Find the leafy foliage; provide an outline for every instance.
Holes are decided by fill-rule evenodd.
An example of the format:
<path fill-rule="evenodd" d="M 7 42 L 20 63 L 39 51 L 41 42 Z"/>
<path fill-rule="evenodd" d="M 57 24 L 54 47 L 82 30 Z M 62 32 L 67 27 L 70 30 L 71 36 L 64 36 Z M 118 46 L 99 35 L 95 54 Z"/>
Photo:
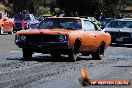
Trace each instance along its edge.
<path fill-rule="evenodd" d="M 119 13 L 120 13 L 121 7 L 122 4 L 123 6 L 122 0 L 57 0 L 57 2 L 60 8 L 64 10 L 65 11 L 69 10 L 74 12 L 76 11 L 81 15 L 87 15 L 92 16 L 96 14 L 104 13 L 104 15 L 111 16 L 115 15 Z"/>
<path fill-rule="evenodd" d="M 13 12 L 15 15 L 15 13 L 26 12 L 36 14 L 36 15 L 41 13 L 42 15 L 43 11 L 42 11 L 44 8 L 44 13 L 47 11 L 45 10 L 48 6 L 50 9 L 51 13 L 53 13 L 53 11 L 55 7 L 56 6 L 51 5 L 52 2 L 56 2 L 57 6 L 62 10 L 63 10 L 67 13 L 72 12 L 78 12 L 80 16 L 81 15 L 87 15 L 92 16 L 96 14 L 105 13 L 103 14 L 109 16 L 109 17 L 120 13 L 120 10 L 124 9 L 125 5 L 124 5 L 126 1 L 129 1 L 127 0 L 0 0 L 0 4 L 2 2 L 5 6 L 9 8 L 9 11 Z"/>

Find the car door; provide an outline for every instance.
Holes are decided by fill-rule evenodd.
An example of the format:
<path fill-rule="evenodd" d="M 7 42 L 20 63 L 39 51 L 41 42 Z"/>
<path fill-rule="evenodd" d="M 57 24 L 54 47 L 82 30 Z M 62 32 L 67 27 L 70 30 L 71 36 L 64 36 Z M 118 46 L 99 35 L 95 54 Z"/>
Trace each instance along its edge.
<path fill-rule="evenodd" d="M 85 31 L 84 34 L 85 32 L 84 37 L 85 35 L 84 45 L 85 51 L 95 51 L 98 47 L 99 43 L 98 45 L 99 40 L 98 42 L 98 37 L 96 32 L 95 25 L 90 22 L 91 21 L 85 20 L 83 22 L 83 30 Z"/>

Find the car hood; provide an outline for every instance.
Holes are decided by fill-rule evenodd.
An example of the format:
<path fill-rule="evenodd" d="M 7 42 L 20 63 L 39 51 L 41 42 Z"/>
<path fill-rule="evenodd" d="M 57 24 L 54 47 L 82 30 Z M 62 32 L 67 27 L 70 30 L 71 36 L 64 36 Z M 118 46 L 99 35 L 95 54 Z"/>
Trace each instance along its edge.
<path fill-rule="evenodd" d="M 76 31 L 80 31 L 81 30 L 76 30 L 62 29 L 31 29 L 27 30 L 21 30 L 16 33 L 17 34 L 68 34 Z"/>
<path fill-rule="evenodd" d="M 132 28 L 104 28 L 103 30 L 107 32 L 132 32 Z"/>

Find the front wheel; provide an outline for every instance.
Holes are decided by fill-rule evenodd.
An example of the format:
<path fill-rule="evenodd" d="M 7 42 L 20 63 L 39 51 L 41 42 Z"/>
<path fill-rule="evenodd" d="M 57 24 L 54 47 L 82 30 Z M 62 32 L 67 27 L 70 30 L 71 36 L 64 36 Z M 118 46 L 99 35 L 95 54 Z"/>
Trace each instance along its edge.
<path fill-rule="evenodd" d="M 28 49 L 23 48 L 22 50 L 23 52 L 23 58 L 28 60 L 32 58 L 33 51 Z"/>
<path fill-rule="evenodd" d="M 96 52 L 92 53 L 92 59 L 97 60 L 101 60 L 103 58 L 104 54 L 104 44 L 101 44 Z"/>
<path fill-rule="evenodd" d="M 75 46 L 74 46 L 69 50 L 68 57 L 70 61 L 76 61 L 78 57 L 77 52 L 78 48 Z"/>

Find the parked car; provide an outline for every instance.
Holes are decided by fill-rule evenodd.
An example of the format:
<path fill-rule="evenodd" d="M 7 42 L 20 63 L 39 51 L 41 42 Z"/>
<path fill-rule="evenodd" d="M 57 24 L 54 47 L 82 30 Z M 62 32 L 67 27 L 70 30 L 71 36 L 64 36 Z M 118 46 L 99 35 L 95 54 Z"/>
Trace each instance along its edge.
<path fill-rule="evenodd" d="M 6 33 L 11 34 L 13 33 L 13 21 L 7 17 L 6 17 L 4 12 L 0 12 L 0 34 Z"/>
<path fill-rule="evenodd" d="M 25 31 L 27 29 L 32 29 L 37 28 L 37 27 L 39 23 L 39 21 L 35 19 L 34 15 L 32 14 L 15 14 L 14 17 L 15 18 L 14 21 L 14 30 L 13 31 L 15 32 L 21 30 L 22 30 L 22 23 L 23 19 L 24 21 L 25 26 L 24 24 L 25 28 L 24 26 Z"/>
<path fill-rule="evenodd" d="M 110 33 L 112 37 L 112 42 L 115 43 L 121 43 L 119 44 L 124 43 L 132 43 L 132 19 L 130 18 L 131 19 L 126 18 L 128 19 L 122 18 L 124 19 L 117 19 L 110 22 L 104 30 L 106 32 Z"/>
<path fill-rule="evenodd" d="M 82 55 L 89 55 L 91 54 L 93 59 L 102 59 L 104 54 L 104 50 L 108 47 L 111 42 L 111 37 L 109 33 L 106 33 L 96 26 L 96 25 L 92 23 L 87 19 L 85 19 L 77 17 L 49 17 L 51 18 L 47 18 L 39 24 L 38 29 L 34 30 L 22 30 L 17 32 L 16 34 L 15 43 L 21 48 L 22 48 L 23 53 L 23 57 L 26 59 L 30 59 L 32 56 L 33 52 L 37 52 L 45 54 L 51 54 L 51 56 L 56 57 L 62 56 L 60 55 L 62 54 L 68 54 L 68 56 L 72 61 L 77 59 L 78 55 L 78 53 L 82 53 Z"/>

